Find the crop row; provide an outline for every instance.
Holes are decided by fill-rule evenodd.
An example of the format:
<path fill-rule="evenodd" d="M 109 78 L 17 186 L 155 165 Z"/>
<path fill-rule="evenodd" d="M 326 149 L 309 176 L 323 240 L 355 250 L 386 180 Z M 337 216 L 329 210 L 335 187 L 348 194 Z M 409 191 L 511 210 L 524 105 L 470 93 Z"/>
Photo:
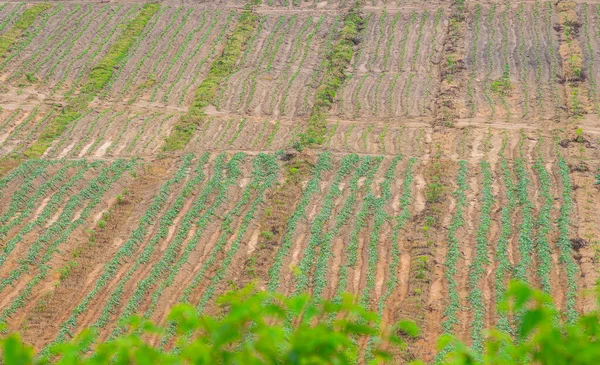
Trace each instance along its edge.
<path fill-rule="evenodd" d="M 540 184 L 539 187 L 539 195 L 544 203 L 539 211 L 536 223 L 537 229 L 535 240 L 535 246 L 537 249 L 538 267 L 537 271 L 542 289 L 545 293 L 550 294 L 551 290 L 550 274 L 552 266 L 552 247 L 548 240 L 548 235 L 553 231 L 551 212 L 553 207 L 554 199 L 550 191 L 551 182 L 549 174 L 545 167 L 544 162 L 540 154 L 535 162 L 534 167 L 537 172 Z"/>
<path fill-rule="evenodd" d="M 476 243 L 472 262 L 469 266 L 469 272 L 468 287 L 469 291 L 468 298 L 473 314 L 471 336 L 473 340 L 472 346 L 479 356 L 483 353 L 483 349 L 486 307 L 483 301 L 483 293 L 479 285 L 486 271 L 486 268 L 489 263 L 489 256 L 488 252 L 490 244 L 488 238 L 489 233 L 492 220 L 491 217 L 492 206 L 494 202 L 494 196 L 492 190 L 492 174 L 489 163 L 484 158 L 480 164 L 481 174 L 483 179 L 482 196 L 482 201 L 479 225 L 476 234 Z"/>
<path fill-rule="evenodd" d="M 474 23 L 475 21 L 472 48 L 471 52 L 473 53 L 472 60 L 472 70 L 467 83 L 467 91 L 468 99 L 467 104 L 469 105 L 471 117 L 475 114 L 475 105 L 473 97 L 473 83 L 475 80 L 477 64 L 478 55 L 477 53 L 479 37 L 480 28 L 481 10 L 481 5 L 477 3 L 476 9 Z"/>
<path fill-rule="evenodd" d="M 455 210 L 448 229 L 448 234 L 447 238 L 448 242 L 445 264 L 446 269 L 444 274 L 448 285 L 448 301 L 443 314 L 445 318 L 441 324 L 442 329 L 445 334 L 453 335 L 455 326 L 460 322 L 456 315 L 461 309 L 461 300 L 456 279 L 457 273 L 457 264 L 460 257 L 460 240 L 457 235 L 458 230 L 465 225 L 464 214 L 464 210 L 466 206 L 466 192 L 469 188 L 467 181 L 467 162 L 464 160 L 460 160 L 457 178 L 457 188 L 453 194 L 456 200 Z M 452 345 L 448 345 L 439 352 L 436 359 L 442 359 L 448 351 L 452 349 Z"/>

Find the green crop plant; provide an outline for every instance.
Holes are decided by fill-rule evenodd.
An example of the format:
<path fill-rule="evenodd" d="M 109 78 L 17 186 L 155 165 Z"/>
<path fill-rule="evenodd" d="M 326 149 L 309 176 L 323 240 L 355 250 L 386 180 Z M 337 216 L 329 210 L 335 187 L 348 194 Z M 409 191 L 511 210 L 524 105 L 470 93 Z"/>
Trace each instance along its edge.
<path fill-rule="evenodd" d="M 197 127 L 205 118 L 205 114 L 204 110 L 214 99 L 218 90 L 219 83 L 235 70 L 234 67 L 246 44 L 250 39 L 258 23 L 258 16 L 247 7 L 240 15 L 232 36 L 226 40 L 223 52 L 212 64 L 205 78 L 195 91 L 193 102 L 186 115 L 179 119 L 173 128 L 171 133 L 166 139 L 163 149 L 166 151 L 170 151 L 182 149 L 191 139 Z M 223 27 L 224 31 L 227 27 Z"/>
<path fill-rule="evenodd" d="M 174 114 L 171 114 L 161 119 L 157 131 L 157 133 L 153 133 L 151 137 L 147 140 L 143 147 L 142 152 L 146 151 L 150 144 L 155 141 L 157 135 L 159 136 L 163 135 L 161 133 L 163 129 L 164 124 L 168 122 L 169 120 L 173 118 Z"/>
<path fill-rule="evenodd" d="M 252 140 L 250 144 L 252 148 L 257 148 L 258 146 L 263 140 L 264 135 L 268 127 L 269 122 L 265 120 L 264 120 L 260 128 L 260 129 L 256 135 Z"/>
<path fill-rule="evenodd" d="M 241 56 L 239 61 L 236 66 L 234 72 L 227 76 L 225 80 L 219 88 L 219 94 L 214 103 L 219 110 L 224 97 L 229 85 L 230 78 L 235 74 L 239 72 L 241 68 L 247 65 L 248 55 L 255 51 L 256 47 L 256 41 L 260 35 L 263 31 L 264 26 L 268 17 L 266 16 L 261 16 L 255 31 L 253 35 L 248 42 L 248 44 Z M 241 96 L 245 94 L 245 88 L 246 86 L 244 82 L 242 85 L 244 91 L 240 96 L 240 102 L 241 100 Z"/>
<path fill-rule="evenodd" d="M 294 211 L 287 220 L 286 230 L 283 236 L 281 245 L 276 253 L 272 264 L 268 271 L 269 280 L 267 286 L 268 291 L 273 292 L 278 290 L 280 282 L 280 274 L 284 259 L 288 254 L 293 245 L 293 239 L 298 224 L 306 215 L 306 207 L 310 204 L 313 195 L 319 191 L 319 185 L 321 181 L 322 175 L 325 171 L 331 170 L 332 166 L 331 153 L 325 152 L 320 155 L 316 164 L 311 171 L 311 176 Z"/>
<path fill-rule="evenodd" d="M 357 117 L 359 116 L 361 108 L 361 103 L 359 97 L 359 95 L 366 80 L 369 75 L 368 73 L 362 77 L 358 83 L 358 84 L 353 93 L 352 98 L 353 104 L 355 105 L 354 116 Z"/>
<path fill-rule="evenodd" d="M 110 152 L 114 149 L 112 148 L 118 147 L 119 143 L 120 143 L 122 138 L 126 131 L 129 127 L 130 123 L 136 118 L 139 118 L 139 114 L 136 113 L 134 117 L 132 118 L 128 118 L 120 129 L 115 139 L 106 150 L 106 154 L 110 154 Z"/>
<path fill-rule="evenodd" d="M 383 61 L 382 71 L 387 71 L 387 66 L 391 52 L 392 44 L 393 44 L 396 32 L 396 26 L 397 22 L 401 16 L 401 12 L 398 12 L 394 18 L 391 24 L 391 28 L 392 32 L 390 36 L 387 38 L 387 42 L 386 49 Z M 378 40 L 378 45 L 382 41 L 381 37 L 383 37 L 383 31 L 381 31 L 381 36 L 379 42 Z"/>
<path fill-rule="evenodd" d="M 394 92 L 398 79 L 400 75 L 399 73 L 396 73 L 393 78 L 391 84 L 390 82 L 390 87 L 388 93 L 388 113 L 390 117 L 394 114 L 394 110 L 393 106 L 395 105 L 394 96 L 395 96 Z"/>
<path fill-rule="evenodd" d="M 362 132 L 361 137 L 363 150 L 367 151 L 367 142 L 369 134 L 373 131 L 374 127 L 373 124 L 371 124 Z"/>
<path fill-rule="evenodd" d="M 20 108 L 18 108 L 7 117 L 0 125 L 0 130 L 4 130 L 7 126 L 13 122 L 22 111 L 22 109 Z"/>
<path fill-rule="evenodd" d="M 373 66 L 376 61 L 379 54 L 379 48 L 383 42 L 385 34 L 385 30 L 384 30 L 387 13 L 387 10 L 384 8 L 383 12 L 379 20 L 379 37 L 376 42 L 375 49 L 373 53 L 372 59 L 368 62 L 367 69 L 372 73 Z M 394 34 L 394 29 L 392 26 L 392 38 Z M 401 14 L 399 13 L 396 15 L 398 16 Z"/>
<path fill-rule="evenodd" d="M 6 140 L 9 140 L 15 137 L 24 127 L 28 127 L 28 126 L 33 119 L 37 116 L 39 110 L 36 106 L 30 114 L 20 123 L 13 129 L 3 144 L 6 143 Z"/>
<path fill-rule="evenodd" d="M 348 143 L 348 139 L 352 133 L 353 129 L 355 128 L 355 124 L 351 124 L 344 133 L 344 145 L 348 150 L 350 147 Z"/>
<path fill-rule="evenodd" d="M 167 277 L 153 293 L 150 306 L 144 314 L 144 318 L 149 318 L 156 308 L 163 291 L 173 283 L 178 272 L 184 264 L 188 263 L 190 255 L 200 242 L 203 234 L 207 226 L 212 220 L 221 204 L 227 201 L 226 196 L 228 189 L 235 184 L 236 184 L 241 173 L 238 164 L 244 155 L 238 154 L 236 158 L 232 158 L 226 167 L 226 173 L 224 177 L 222 173 L 223 167 L 223 163 L 215 164 L 213 175 L 202 192 L 197 201 L 197 206 L 201 207 L 216 190 L 216 195 L 213 202 L 203 214 L 192 214 L 192 217 L 195 221 L 196 230 L 192 238 L 188 242 L 177 262 L 166 269 L 168 273 Z M 192 223 L 186 221 L 185 226 L 187 228 L 179 233 L 176 239 L 185 239 L 188 229 L 187 225 Z"/>
<path fill-rule="evenodd" d="M 520 59 L 521 72 L 520 72 L 522 88 L 523 88 L 523 106 L 524 108 L 523 117 L 526 117 L 529 113 L 529 90 L 527 78 L 527 73 L 525 49 L 526 46 L 525 41 L 525 37 L 520 37 L 520 39 L 518 51 Z M 523 15 L 524 9 L 524 5 L 525 4 L 521 3 L 517 12 L 517 17 L 519 24 L 519 33 L 524 35 L 524 19 Z"/>
<path fill-rule="evenodd" d="M 352 173 L 358 161 L 358 156 L 352 154 L 343 158 L 330 186 L 328 191 L 325 195 L 322 202 L 320 211 L 315 217 L 310 224 L 310 235 L 307 244 L 302 253 L 301 259 L 298 265 L 298 273 L 295 278 L 295 293 L 297 294 L 305 292 L 309 285 L 311 272 L 316 258 L 323 254 L 323 243 L 327 224 L 334 214 L 335 200 L 341 193 L 339 187 L 341 182 Z M 319 278 L 320 282 L 314 283 L 323 287 L 326 285 L 320 281 L 325 278 Z M 321 249 L 317 250 L 320 245 Z"/>
<path fill-rule="evenodd" d="M 389 123 L 386 123 L 383 129 L 379 135 L 378 134 L 378 138 L 380 145 L 381 150 L 384 155 L 386 152 L 385 138 L 388 132 L 389 127 Z"/>
<path fill-rule="evenodd" d="M 229 140 L 227 144 L 230 146 L 236 141 L 243 130 L 246 123 L 246 119 L 244 118 L 243 117 L 238 125 L 238 126 L 233 135 Z"/>
<path fill-rule="evenodd" d="M 537 271 L 542 289 L 547 294 L 551 294 L 551 288 L 550 275 L 553 263 L 552 260 L 552 247 L 548 240 L 548 238 L 553 229 L 551 212 L 553 208 L 554 198 L 550 192 L 551 182 L 550 175 L 546 169 L 544 162 L 540 154 L 536 160 L 534 167 L 537 172 L 539 180 L 539 194 L 542 199 L 543 204 L 538 214 L 536 225 L 538 228 L 535 238 L 535 246 L 537 249 L 537 256 L 538 260 L 537 267 Z"/>
<path fill-rule="evenodd" d="M 173 88 L 181 79 L 192 60 L 203 47 L 215 27 L 218 23 L 220 12 L 218 10 L 215 14 L 211 23 L 203 34 L 201 38 L 196 45 L 193 52 L 184 60 L 174 80 L 167 89 L 163 98 L 168 98 L 171 94 Z M 208 55 L 201 59 L 192 78 L 193 83 L 195 83 L 199 71 L 209 59 L 213 56 L 216 51 L 216 48 L 221 41 L 224 33 L 229 26 L 232 16 L 230 15 L 221 29 L 218 35 L 211 45 Z M 191 83 L 184 85 L 184 89 L 178 99 L 178 103 L 182 104 L 186 97 L 188 88 L 193 84 Z"/>
<path fill-rule="evenodd" d="M 111 111 L 110 109 L 106 109 L 101 112 L 94 118 L 90 124 L 86 133 L 80 140 L 76 146 L 74 148 L 71 153 L 72 156 L 77 156 L 81 149 L 87 141 L 89 137 L 94 129 L 96 124 L 99 119 L 104 117 L 107 113 Z"/>
<path fill-rule="evenodd" d="M 41 176 L 45 176 L 47 169 L 50 165 L 43 163 L 36 168 L 24 177 L 23 182 L 19 184 L 17 190 L 12 193 L 10 204 L 4 213 L 0 217 L 0 224 L 5 225 L 10 219 L 16 215 L 20 208 L 25 203 L 28 196 L 32 191 L 33 187 L 33 182 Z"/>
<path fill-rule="evenodd" d="M 46 127 L 37 140 L 25 153 L 25 157 L 29 158 L 33 158 L 41 156 L 56 138 L 60 136 L 72 122 L 81 116 L 83 111 L 98 92 L 100 92 L 109 81 L 114 73 L 114 67 L 118 65 L 121 60 L 126 57 L 128 50 L 142 32 L 148 22 L 158 10 L 160 6 L 156 4 L 145 4 L 137 15 L 122 32 L 117 40 L 112 44 L 107 53 L 90 72 L 88 79 L 82 89 L 80 94 L 65 107 Z"/>
<path fill-rule="evenodd" d="M 410 91 L 412 83 L 412 81 L 415 75 L 415 73 L 410 73 L 406 84 L 404 95 L 405 102 L 404 103 L 404 114 L 408 116 L 409 111 Z"/>
<path fill-rule="evenodd" d="M 464 216 L 464 210 L 467 204 L 466 199 L 466 192 L 469 188 L 467 181 L 467 161 L 460 159 L 457 180 L 457 188 L 454 193 L 456 201 L 456 206 L 448 230 L 448 247 L 444 264 L 446 268 L 444 275 L 448 284 L 448 302 L 443 314 L 444 319 L 441 324 L 443 333 L 449 335 L 453 334 L 456 326 L 461 321 L 457 317 L 457 312 L 461 311 L 461 301 L 458 289 L 458 284 L 455 278 L 457 270 L 456 266 L 460 256 L 460 241 L 457 235 L 458 230 L 465 225 Z M 436 356 L 436 363 L 454 348 L 452 345 L 448 345 L 440 350 Z"/>
<path fill-rule="evenodd" d="M 429 16 L 429 11 L 425 10 L 422 15 L 418 29 L 418 35 L 416 43 L 415 50 L 412 60 L 411 65 L 411 69 L 415 71 L 416 65 L 416 63 L 418 58 L 421 45 L 421 41 L 423 36 L 423 29 L 428 16 Z"/>
<path fill-rule="evenodd" d="M 476 75 L 477 64 L 478 54 L 477 55 L 479 36 L 480 29 L 481 9 L 481 5 L 477 4 L 476 6 L 474 24 L 474 32 L 472 45 L 472 49 L 471 72 L 467 84 L 467 91 L 468 99 L 467 103 L 469 107 L 471 117 L 473 117 L 475 113 L 475 105 L 473 93 L 473 83 L 475 79 Z"/>
<path fill-rule="evenodd" d="M 468 287 L 469 290 L 468 299 L 473 315 L 471 337 L 473 341 L 472 346 L 478 357 L 482 357 L 483 351 L 486 307 L 483 301 L 483 293 L 479 285 L 487 270 L 487 266 L 490 263 L 488 250 L 490 245 L 488 238 L 492 221 L 491 214 L 494 198 L 492 187 L 493 178 L 489 162 L 484 159 L 480 162 L 480 168 L 483 181 L 482 192 L 482 201 L 480 217 L 476 235 L 476 244 L 472 260 L 469 266 Z"/>
<path fill-rule="evenodd" d="M 100 132 L 98 136 L 87 151 L 87 154 L 89 154 L 96 150 L 97 146 L 103 141 L 107 131 L 111 127 L 115 120 L 115 119 L 119 117 L 125 113 L 125 111 L 121 111 L 119 112 L 114 114 L 104 123 L 104 127 Z M 126 120 L 126 124 L 130 123 Z"/>
<path fill-rule="evenodd" d="M 131 153 L 136 146 L 139 139 L 145 132 L 146 128 L 147 125 L 155 119 L 158 115 L 158 113 L 155 113 L 150 116 L 143 119 L 141 126 L 137 132 L 133 139 L 130 143 L 128 143 L 126 150 L 127 153 Z"/>
<path fill-rule="evenodd" d="M 215 146 L 219 148 L 220 145 L 225 139 L 228 133 L 230 128 L 235 120 L 233 118 L 229 118 L 231 119 L 228 119 L 224 127 L 219 129 L 219 135 L 215 142 Z M 224 123 L 219 123 L 222 124 Z"/>
<path fill-rule="evenodd" d="M 329 128 L 329 130 L 325 144 L 328 146 L 331 144 L 331 141 L 335 135 L 339 126 L 339 121 L 335 121 L 337 122 L 332 126 L 334 127 Z"/>
<path fill-rule="evenodd" d="M 30 27 L 34 24 L 34 22 L 39 15 L 52 7 L 52 5 L 48 3 L 38 3 L 26 9 L 19 17 L 15 24 L 8 30 L 1 35 L 0 36 L 0 60 L 4 61 L 11 47 L 18 41 L 22 34 L 27 32 Z"/>
<path fill-rule="evenodd" d="M 153 102 L 156 98 L 159 90 L 164 84 L 167 80 L 174 66 L 179 63 L 179 59 L 180 60 L 188 45 L 196 34 L 200 32 L 204 26 L 206 21 L 207 10 L 204 10 L 201 15 L 201 20 L 197 27 L 190 31 L 180 46 L 175 54 L 171 59 L 167 66 L 156 83 L 150 99 Z M 165 93 L 162 98 L 162 101 L 166 103 L 168 100 L 169 95 Z M 169 87 L 166 89 L 170 92 L 171 88 L 173 87 L 174 83 L 170 83 Z M 218 15 L 214 17 L 218 20 Z"/>
<path fill-rule="evenodd" d="M 589 23 L 588 4 L 584 2 L 583 7 L 583 16 L 584 20 L 583 27 L 583 32 L 585 36 L 586 44 L 587 52 L 588 50 L 587 58 L 589 61 L 588 67 L 589 71 L 589 76 L 588 78 L 590 86 L 590 99 L 593 101 L 594 107 L 597 113 L 600 113 L 600 107 L 598 103 L 597 87 L 595 75 L 594 56 L 594 48 L 591 43 L 589 28 Z"/>
<path fill-rule="evenodd" d="M 184 159 L 180 167 L 173 176 L 163 184 L 152 200 L 151 204 L 140 219 L 137 227 L 132 232 L 127 240 L 119 248 L 111 260 L 106 263 L 102 269 L 102 273 L 96 281 L 93 288 L 80 302 L 74 309 L 71 315 L 68 319 L 61 323 L 59 331 L 55 339 L 47 346 L 41 350 L 41 354 L 49 355 L 50 349 L 53 345 L 67 341 L 72 336 L 72 332 L 76 329 L 79 317 L 85 312 L 89 303 L 96 298 L 104 286 L 106 286 L 110 280 L 124 262 L 123 260 L 133 255 L 145 240 L 152 226 L 158 218 L 160 213 L 168 202 L 172 190 L 187 177 L 192 161 L 192 155 L 187 155 Z"/>
<path fill-rule="evenodd" d="M 373 100 L 373 104 L 371 114 L 374 116 L 376 116 L 378 112 L 379 98 L 379 94 L 380 86 L 384 76 L 384 73 L 380 73 L 377 79 L 374 95 Z"/>
<path fill-rule="evenodd" d="M 400 61 L 399 66 L 399 72 L 403 72 L 405 63 L 406 46 L 408 39 L 410 30 L 411 30 L 415 21 L 416 21 L 417 15 L 414 10 L 411 15 L 410 19 L 405 25 L 403 33 L 403 36 L 401 40 L 400 53 L 399 57 Z"/>
<path fill-rule="evenodd" d="M 11 24 L 12 19 L 22 10 L 22 7 L 26 4 L 23 2 L 17 4 L 3 20 L 0 24 L 0 32 L 1 32 L 5 29 L 8 24 Z M 2 11 L 9 3 L 7 2 L 2 5 Z"/>
<path fill-rule="evenodd" d="M 245 102 L 247 101 L 246 91 L 250 82 L 250 94 L 253 95 L 254 91 L 252 91 L 255 79 L 259 74 L 263 72 L 263 64 L 267 58 L 270 58 L 270 53 L 272 48 L 273 40 L 278 33 L 285 20 L 285 16 L 280 16 L 272 31 L 270 31 L 268 36 L 262 49 L 262 55 L 258 59 L 258 61 L 254 68 L 244 80 L 238 100 L 239 106 L 249 104 Z M 287 33 L 295 21 L 296 16 L 291 16 L 287 26 L 283 31 L 283 33 Z M 234 106 L 238 108 L 238 105 Z"/>
<path fill-rule="evenodd" d="M 542 60 L 540 54 L 540 48 L 541 44 L 539 26 L 539 5 L 537 1 L 534 5 L 533 14 L 533 27 L 535 35 L 535 54 L 537 66 L 536 71 L 536 83 L 537 81 L 536 90 L 537 95 L 536 97 L 538 100 L 538 106 L 543 109 L 543 93 L 541 83 L 542 85 Z M 586 10 L 587 13 L 587 7 Z"/>
<path fill-rule="evenodd" d="M 134 56 L 144 40 L 148 38 L 161 18 L 164 13 L 169 7 L 167 6 L 160 6 L 155 13 L 153 17 L 151 17 L 142 31 L 134 42 L 129 47 L 124 57 L 120 59 L 115 71 L 105 85 L 100 95 L 100 99 L 105 99 L 112 90 L 114 83 L 119 80 L 122 73 L 133 56 Z M 123 23 L 127 25 L 127 22 Z M 122 28 L 124 25 L 120 25 Z"/>
<path fill-rule="evenodd" d="M 273 128 L 267 137 L 265 148 L 269 149 L 280 127 L 280 122 L 278 121 L 277 120 L 273 126 Z"/>

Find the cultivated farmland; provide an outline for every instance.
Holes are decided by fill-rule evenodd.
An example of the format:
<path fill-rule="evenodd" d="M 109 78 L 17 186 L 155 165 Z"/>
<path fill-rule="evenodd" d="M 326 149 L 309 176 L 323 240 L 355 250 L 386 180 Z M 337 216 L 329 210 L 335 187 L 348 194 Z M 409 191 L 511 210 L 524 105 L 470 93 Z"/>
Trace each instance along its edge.
<path fill-rule="evenodd" d="M 418 357 L 434 361 L 450 349 L 436 350 L 437 337 L 452 334 L 481 351 L 486 328 L 512 329 L 523 319 L 499 312 L 498 304 L 510 279 L 520 279 L 550 294 L 566 322 L 597 306 L 590 292 L 600 275 L 599 154 L 600 2 L 408 1 L 263 1 L 252 5 L 245 2 L 13 2 L 0 3 L 0 321 L 43 352 L 92 326 L 106 340 L 128 331 L 122 320 L 136 314 L 168 325 L 167 310 L 177 303 L 191 303 L 199 313 L 219 313 L 216 296 L 254 281 L 262 289 L 290 294 L 308 292 L 316 298 L 340 299 L 344 292 L 353 293 L 361 305 L 376 312 L 388 324 L 403 319 L 415 319 L 425 334 L 394 355 L 400 362 Z M 150 339 L 157 347 L 174 348 L 172 325 L 165 334 Z M 365 341 L 359 364 L 370 358 L 373 343 Z"/>

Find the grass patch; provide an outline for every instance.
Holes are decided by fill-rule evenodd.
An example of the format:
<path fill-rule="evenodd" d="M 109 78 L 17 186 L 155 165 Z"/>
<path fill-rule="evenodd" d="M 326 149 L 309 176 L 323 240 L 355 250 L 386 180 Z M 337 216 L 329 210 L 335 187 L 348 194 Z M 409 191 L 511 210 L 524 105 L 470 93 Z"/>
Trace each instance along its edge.
<path fill-rule="evenodd" d="M 236 64 L 244 49 L 246 44 L 251 38 L 258 24 L 258 15 L 252 11 L 249 6 L 241 13 L 232 35 L 227 40 L 222 53 L 212 64 L 206 77 L 196 90 L 192 104 L 187 114 L 180 119 L 176 124 L 170 136 L 166 138 L 165 145 L 162 150 L 168 151 L 181 150 L 190 140 L 197 127 L 203 122 L 206 115 L 204 110 L 216 97 L 221 81 L 229 76 L 234 72 Z"/>
<path fill-rule="evenodd" d="M 33 6 L 24 11 L 19 19 L 12 28 L 0 37 L 0 58 L 3 59 L 22 34 L 31 26 L 38 16 L 40 14 L 53 6 L 48 3 L 40 3 Z"/>
<path fill-rule="evenodd" d="M 364 19 L 360 13 L 358 2 L 344 18 L 343 26 L 339 33 L 339 37 L 332 50 L 327 56 L 325 74 L 322 83 L 317 89 L 314 103 L 311 112 L 306 131 L 300 135 L 300 139 L 296 143 L 296 148 L 302 149 L 305 146 L 309 146 L 315 144 L 321 144 L 325 141 L 328 131 L 326 121 L 327 114 L 336 96 L 338 90 L 347 77 L 346 71 L 353 57 L 355 45 L 359 43 L 359 35 L 364 25 Z"/>

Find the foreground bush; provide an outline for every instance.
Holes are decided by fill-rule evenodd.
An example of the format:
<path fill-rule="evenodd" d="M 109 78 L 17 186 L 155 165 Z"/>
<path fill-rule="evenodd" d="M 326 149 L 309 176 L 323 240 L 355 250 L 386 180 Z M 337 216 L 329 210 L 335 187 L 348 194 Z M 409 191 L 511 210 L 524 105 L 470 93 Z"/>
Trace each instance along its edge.
<path fill-rule="evenodd" d="M 258 291 L 250 287 L 222 296 L 218 301 L 222 315 L 216 316 L 198 315 L 193 307 L 186 305 L 176 306 L 170 314 L 168 327 L 176 326 L 178 334 L 167 350 L 152 345 L 149 338 L 158 338 L 167 330 L 141 318 L 129 319 L 130 330 L 127 335 L 105 342 L 97 341 L 97 334 L 87 329 L 67 343 L 56 345 L 50 348 L 50 358 L 41 358 L 15 334 L 4 337 L 0 340 L 3 364 L 176 364 L 343 364 L 362 363 L 365 355 L 361 349 L 367 341 L 377 344 L 369 355 L 372 363 L 394 363 L 390 353 L 400 354 L 399 349 L 406 347 L 403 340 L 419 336 L 419 332 L 413 322 L 403 321 L 392 327 L 380 326 L 379 318 L 375 313 L 364 310 L 351 296 L 344 296 L 340 302 L 325 301 L 314 304 L 307 295 L 290 297 Z M 598 364 L 600 357 L 600 317 L 597 311 L 582 316 L 573 324 L 561 324 L 560 315 L 553 307 L 549 297 L 520 283 L 512 283 L 508 290 L 506 300 L 502 305 L 510 318 L 515 313 L 523 314 L 514 335 L 495 330 L 490 331 L 485 341 L 485 353 L 481 354 L 452 338 L 444 337 L 439 341 L 440 349 L 452 348 L 439 362 L 445 364 Z M 412 364 L 423 364 L 418 360 Z"/>

